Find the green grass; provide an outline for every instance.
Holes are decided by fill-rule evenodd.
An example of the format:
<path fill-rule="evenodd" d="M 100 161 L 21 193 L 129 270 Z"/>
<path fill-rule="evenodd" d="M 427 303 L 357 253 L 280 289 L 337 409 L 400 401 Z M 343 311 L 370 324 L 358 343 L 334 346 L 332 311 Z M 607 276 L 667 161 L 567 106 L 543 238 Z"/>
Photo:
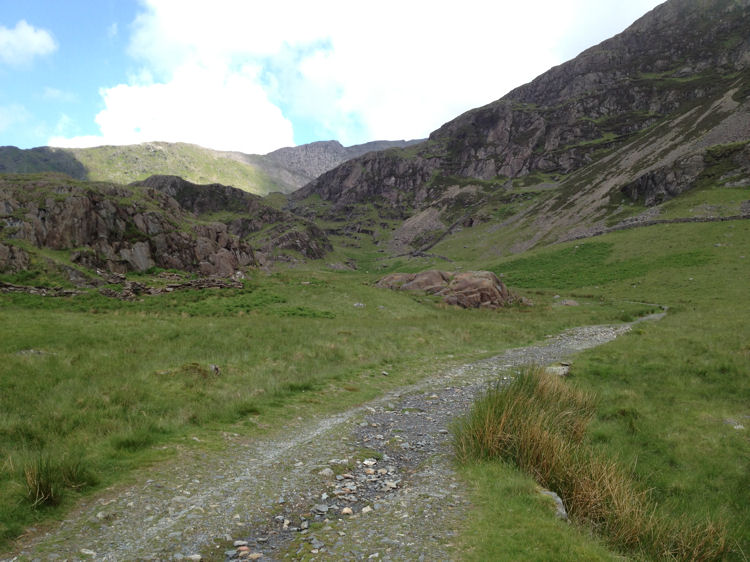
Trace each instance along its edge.
<path fill-rule="evenodd" d="M 695 216 L 732 216 L 741 214 L 741 204 L 750 199 L 750 186 L 743 187 L 714 187 L 692 190 L 680 198 L 671 200 L 662 205 L 662 213 L 657 218 L 662 219 Z"/>
<path fill-rule="evenodd" d="M 184 443 L 185 436 L 205 431 L 207 443 L 222 441 L 210 435 L 230 427 L 247 434 L 281 425 L 287 415 L 318 415 L 357 404 L 387 390 L 429 374 L 436 365 L 487 355 L 511 346 L 524 345 L 574 325 L 615 320 L 623 305 L 596 300 L 585 307 L 560 309 L 546 305 L 545 296 L 535 308 L 514 307 L 499 311 L 461 310 L 435 306 L 432 300 L 372 287 L 373 277 L 357 273 L 333 273 L 299 270 L 269 276 L 257 273 L 240 289 L 173 292 L 126 303 L 92 293 L 66 298 L 45 298 L 21 294 L 0 294 L 0 325 L 4 326 L 0 349 L 0 534 L 6 542 L 40 519 L 62 516 L 81 494 L 122 479 L 132 469 L 165 457 L 164 443 Z M 59 467 L 78 463 L 86 478 L 61 479 L 51 476 Z M 643 305 L 629 305 L 630 314 L 644 310 Z M 217 365 L 221 372 L 217 376 L 209 366 Z M 386 369 L 392 376 L 376 376 Z"/>
<path fill-rule="evenodd" d="M 455 426 L 454 443 L 459 460 L 465 462 L 495 460 L 508 462 L 534 478 L 541 485 L 558 493 L 573 520 L 597 533 L 618 550 L 650 559 L 721 560 L 727 552 L 727 531 L 723 524 L 712 521 L 699 522 L 677 517 L 666 511 L 657 509 L 657 505 L 632 477 L 629 470 L 583 441 L 588 424 L 595 411 L 593 395 L 572 388 L 558 376 L 533 368 L 519 375 L 509 384 L 489 389 L 474 405 L 469 414 Z"/>
<path fill-rule="evenodd" d="M 199 184 L 218 183 L 229 185 L 260 195 L 264 195 L 279 190 L 280 186 L 259 166 L 229 158 L 221 153 L 190 144 L 180 143 L 147 143 L 138 145 L 120 146 L 106 146 L 83 149 L 65 149 L 86 167 L 88 179 L 95 181 L 109 181 L 117 183 L 128 183 L 138 180 L 142 180 L 154 174 L 178 175 L 189 181 Z"/>
<path fill-rule="evenodd" d="M 597 396 L 596 412 L 585 439 L 588 447 L 628 470 L 641 490 L 650 490 L 651 496 L 670 520 L 696 525 L 708 519 L 725 524 L 728 535 L 729 560 L 744 560 L 750 549 L 750 448 L 747 431 L 750 426 L 750 330 L 746 321 L 750 316 L 750 220 L 722 223 L 664 225 L 619 232 L 591 240 L 550 247 L 501 262 L 493 270 L 505 273 L 509 286 L 539 287 L 549 291 L 559 287 L 573 297 L 621 299 L 669 306 L 668 315 L 662 320 L 639 325 L 610 344 L 582 353 L 573 363 L 571 385 Z M 747 429 L 734 429 L 738 423 Z"/>
<path fill-rule="evenodd" d="M 531 257 L 519 258 L 496 268 L 494 272 L 503 274 L 511 286 L 531 288 L 554 288 L 560 290 L 599 285 L 641 277 L 652 271 L 673 268 L 698 267 L 708 262 L 710 258 L 708 252 L 695 250 L 672 253 L 655 258 L 633 257 L 622 260 L 611 242 L 586 241 L 561 249 L 551 250 Z"/>
<path fill-rule="evenodd" d="M 533 479 L 522 474 L 508 464 L 494 462 L 481 462 L 464 465 L 461 469 L 461 476 L 472 483 L 472 501 L 474 509 L 469 512 L 459 547 L 462 560 L 482 562 L 490 560 L 520 560 L 535 561 L 564 560 L 579 561 L 622 560 L 619 556 L 612 553 L 599 541 L 588 534 L 556 518 L 551 501 L 540 494 L 538 486 Z"/>
<path fill-rule="evenodd" d="M 197 433 L 218 446 L 212 434 L 228 427 L 249 434 L 282 424 L 286 416 L 319 415 L 356 404 L 430 373 L 436 365 L 489 355 L 511 346 L 525 345 L 571 326 L 627 320 L 655 307 L 648 303 L 670 306 L 668 316 L 657 323 L 642 324 L 614 342 L 576 358 L 570 384 L 598 395 L 597 410 L 584 441 L 596 452 L 615 457 L 674 519 L 726 521 L 732 558 L 742 560 L 741 549 L 750 553 L 750 523 L 747 432 L 727 423 L 728 419 L 749 426 L 750 314 L 750 220 L 727 223 L 665 225 L 619 232 L 586 241 L 558 245 L 510 258 L 495 257 L 493 244 L 514 232 L 489 232 L 486 225 L 465 229 L 434 250 L 460 259 L 454 264 L 439 259 L 385 258 L 368 235 L 342 246 L 324 260 L 273 275 L 253 274 L 243 289 L 176 292 L 125 303 L 92 293 L 71 298 L 45 298 L 14 294 L 0 295 L 0 507 L 0 535 L 5 544 L 31 524 L 63 516 L 80 496 L 126 477 L 130 470 L 164 458 L 163 444 L 186 443 L 185 437 Z M 532 308 L 515 307 L 497 312 L 452 310 L 435 305 L 432 299 L 375 289 L 376 272 L 430 268 L 489 269 L 503 273 L 509 286 L 536 302 Z M 479 521 L 491 521 L 506 503 L 500 483 L 476 485 L 477 508 L 464 532 L 482 534 Z M 550 524 L 545 506 L 526 496 L 534 526 Z M 326 262 L 358 260 L 358 272 L 324 272 Z M 559 558 L 578 559 L 579 548 L 600 548 L 574 537 Z M 555 307 L 554 294 L 579 300 L 580 307 Z M 213 375 L 211 364 L 220 366 L 220 376 Z M 83 476 L 58 478 L 64 472 Z"/>

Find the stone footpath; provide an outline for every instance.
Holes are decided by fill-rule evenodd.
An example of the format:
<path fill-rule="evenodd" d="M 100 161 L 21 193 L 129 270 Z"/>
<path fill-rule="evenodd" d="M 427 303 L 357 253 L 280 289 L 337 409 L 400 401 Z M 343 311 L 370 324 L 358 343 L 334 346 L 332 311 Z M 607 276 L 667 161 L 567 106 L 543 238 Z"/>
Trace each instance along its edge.
<path fill-rule="evenodd" d="M 129 486 L 116 487 L 84 503 L 55 529 L 30 538 L 19 554 L 3 560 L 275 560 L 283 559 L 330 560 L 445 560 L 462 558 L 453 543 L 469 505 L 466 491 L 452 468 L 449 431 L 452 420 L 466 411 L 477 394 L 490 382 L 506 380 L 526 364 L 547 365 L 567 358 L 578 351 L 606 343 L 629 330 L 631 324 L 580 327 L 548 339 L 543 345 L 512 349 L 498 356 L 452 368 L 416 385 L 395 391 L 362 407 L 312 422 L 300 419 L 274 439 L 250 441 L 229 433 L 224 435 L 231 446 L 225 451 L 186 451 L 179 456 L 179 462 L 167 462 L 149 472 L 148 479 Z"/>

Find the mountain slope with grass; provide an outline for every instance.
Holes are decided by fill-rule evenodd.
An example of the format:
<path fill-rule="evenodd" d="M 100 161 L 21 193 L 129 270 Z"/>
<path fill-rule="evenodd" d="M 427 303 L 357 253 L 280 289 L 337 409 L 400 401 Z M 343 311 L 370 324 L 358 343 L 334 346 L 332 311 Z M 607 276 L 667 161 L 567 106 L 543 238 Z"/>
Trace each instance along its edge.
<path fill-rule="evenodd" d="M 425 143 L 368 155 L 344 163 L 292 194 L 298 212 L 334 221 L 340 230 L 365 227 L 379 234 L 375 242 L 392 253 L 423 250 L 463 229 L 489 224 L 497 252 L 514 252 L 615 226 L 643 215 L 652 218 L 659 213 L 658 205 L 711 183 L 732 189 L 750 186 L 750 169 L 747 163 L 750 115 L 750 2 L 673 0 L 654 9 L 618 35 L 594 47 L 492 103 L 467 112 L 433 132 Z M 684 210 L 683 216 L 712 214 L 709 209 Z M 739 201 L 720 213 L 741 214 Z M 381 218 L 392 221 L 384 228 Z"/>
<path fill-rule="evenodd" d="M 670 0 L 639 20 L 630 29 L 490 104 L 459 116 L 420 144 L 363 155 L 326 173 L 293 196 L 288 210 L 282 197 L 261 198 L 224 185 L 192 182 L 172 175 L 152 176 L 128 185 L 77 179 L 74 161 L 46 149 L 33 154 L 44 165 L 66 166 L 68 174 L 0 174 L 0 502 L 0 551 L 24 552 L 29 558 L 103 556 L 119 548 L 123 558 L 240 558 L 238 539 L 272 556 L 284 535 L 291 557 L 321 555 L 319 543 L 351 559 L 350 549 L 399 559 L 429 558 L 432 538 L 445 557 L 466 560 L 746 560 L 750 549 L 750 252 L 749 0 Z M 461 480 L 440 480 L 450 469 L 447 455 L 437 478 L 427 462 L 407 463 L 448 435 L 429 413 L 433 403 L 447 420 L 453 397 L 490 375 L 479 367 L 510 348 L 532 349 L 551 345 L 564 333 L 572 354 L 555 357 L 554 373 L 523 374 L 519 365 L 553 360 L 541 354 L 497 360 L 497 386 L 517 381 L 511 389 L 528 407 L 493 389 L 469 412 L 454 410 L 454 454 Z M 493 271 L 518 299 L 498 310 L 452 308 L 432 295 L 382 289 L 376 285 L 387 273 L 430 270 Z M 202 262 L 240 256 L 252 257 L 233 281 L 201 286 Z M 590 347 L 575 328 L 629 323 L 654 312 L 664 314 Z M 559 495 L 573 523 L 561 522 L 538 492 L 541 485 Z M 315 427 L 332 428 L 331 449 L 317 438 L 299 446 L 301 435 Z M 467 504 L 459 519 L 429 518 Z M 335 428 L 346 417 L 361 440 Z M 145 536 L 154 537 L 143 552 L 127 549 Z M 392 512 L 385 534 L 371 522 Z M 288 169 L 302 164 L 284 151 L 278 152 Z M 419 480 L 437 486 L 409 498 Z M 461 375 L 449 384 L 439 374 L 445 368 Z M 394 416 L 409 430 L 389 434 Z M 322 145 L 298 158 L 312 163 Z M 179 268 L 164 261 L 171 256 L 186 257 Z M 435 392 L 408 390 L 421 381 Z M 249 465 L 264 479 L 247 478 Z M 396 472 L 384 455 L 399 458 Z M 277 464 L 253 464 L 271 455 Z"/>
<path fill-rule="evenodd" d="M 13 147 L 0 147 L 0 173 L 17 173 L 62 172 L 76 179 L 120 183 L 128 183 L 143 180 L 153 175 L 176 175 L 197 184 L 219 183 L 236 187 L 261 196 L 276 191 L 286 193 L 296 190 L 322 173 L 349 159 L 371 151 L 407 146 L 419 141 L 378 141 L 346 147 L 335 141 L 326 141 L 279 149 L 266 155 L 247 154 L 239 152 L 217 151 L 186 143 L 151 142 L 134 145 L 68 149 L 64 148 L 45 147 L 23 150 Z"/>

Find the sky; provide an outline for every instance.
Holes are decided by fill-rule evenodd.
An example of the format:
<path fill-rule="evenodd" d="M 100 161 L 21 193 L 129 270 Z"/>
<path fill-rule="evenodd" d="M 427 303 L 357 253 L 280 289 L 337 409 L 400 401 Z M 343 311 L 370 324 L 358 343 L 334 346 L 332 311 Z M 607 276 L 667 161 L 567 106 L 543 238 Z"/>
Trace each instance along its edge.
<path fill-rule="evenodd" d="M 194 143 L 208 148 L 263 154 L 281 147 L 334 138 L 346 146 L 370 141 L 423 138 L 444 123 L 466 111 L 498 99 L 507 92 L 622 30 L 658 4 L 661 0 L 381 0 L 375 3 L 356 0 L 78 0 L 0 0 L 0 144 L 29 148 L 37 146 L 85 147 L 158 141 Z"/>

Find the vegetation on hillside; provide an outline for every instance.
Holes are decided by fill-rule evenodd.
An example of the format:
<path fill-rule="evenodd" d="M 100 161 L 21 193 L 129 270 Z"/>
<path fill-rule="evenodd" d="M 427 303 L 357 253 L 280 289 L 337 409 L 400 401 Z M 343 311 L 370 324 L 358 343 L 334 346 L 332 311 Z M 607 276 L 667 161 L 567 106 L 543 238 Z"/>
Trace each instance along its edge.
<path fill-rule="evenodd" d="M 595 397 L 593 415 L 579 446 L 631 480 L 639 493 L 647 490 L 661 522 L 656 530 L 666 532 L 673 525 L 695 529 L 708 519 L 715 524 L 708 536 L 723 526 L 726 537 L 727 558 L 740 561 L 750 549 L 749 477 L 750 447 L 747 437 L 750 397 L 750 354 L 747 349 L 750 336 L 745 319 L 750 317 L 750 307 L 746 297 L 750 275 L 750 221 L 717 223 L 662 225 L 615 233 L 597 239 L 551 247 L 506 260 L 495 266 L 509 285 L 547 294 L 551 291 L 583 301 L 605 297 L 621 301 L 658 303 L 669 308 L 666 317 L 659 321 L 640 324 L 610 344 L 581 353 L 573 362 L 565 392 L 583 392 Z M 656 532 L 650 548 L 640 544 L 634 547 L 648 557 L 670 552 L 680 559 L 720 559 L 720 547 L 715 556 L 673 552 L 674 544 Z M 482 477 L 474 477 L 482 506 L 502 501 L 498 490 Z M 552 487 L 567 501 L 571 490 L 553 479 L 541 482 Z M 477 537 L 470 529 L 488 516 L 482 507 L 468 525 L 467 537 Z M 488 534 L 486 547 L 504 553 Z M 481 437 L 479 429 L 469 431 L 469 441 Z M 543 424 L 546 431 L 554 431 L 558 423 Z M 478 405 L 477 415 L 490 408 Z"/>
<path fill-rule="evenodd" d="M 138 145 L 118 146 L 106 146 L 83 149 L 69 149 L 75 158 L 85 166 L 88 179 L 95 181 L 105 181 L 125 184 L 145 179 L 153 175 L 176 175 L 194 183 L 201 184 L 218 183 L 235 187 L 259 195 L 265 195 L 274 191 L 280 191 L 284 188 L 275 181 L 260 167 L 247 162 L 229 158 L 226 154 L 186 143 L 147 143 Z"/>

